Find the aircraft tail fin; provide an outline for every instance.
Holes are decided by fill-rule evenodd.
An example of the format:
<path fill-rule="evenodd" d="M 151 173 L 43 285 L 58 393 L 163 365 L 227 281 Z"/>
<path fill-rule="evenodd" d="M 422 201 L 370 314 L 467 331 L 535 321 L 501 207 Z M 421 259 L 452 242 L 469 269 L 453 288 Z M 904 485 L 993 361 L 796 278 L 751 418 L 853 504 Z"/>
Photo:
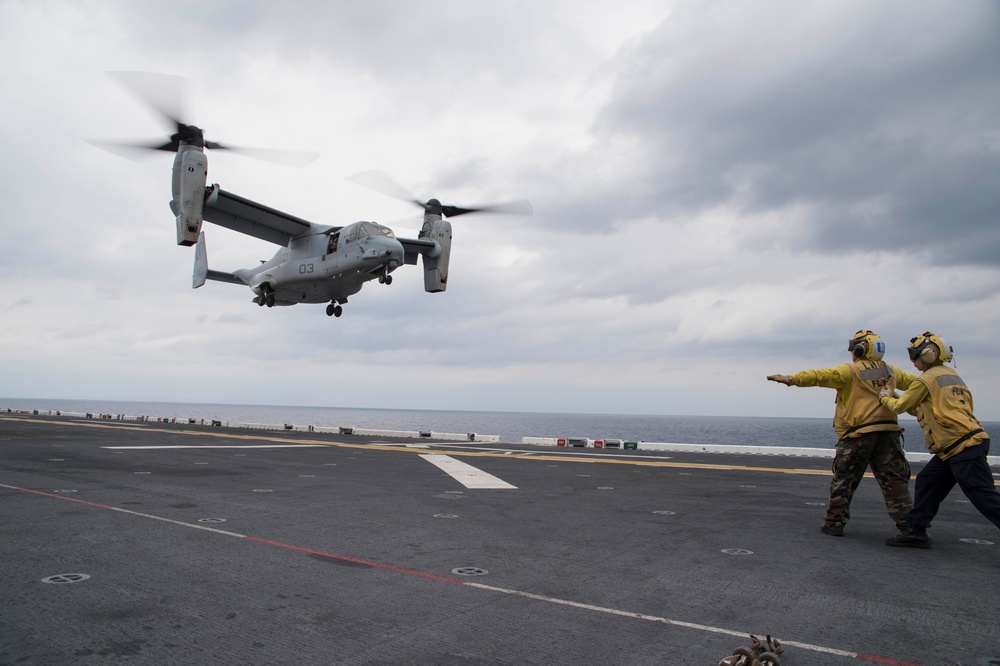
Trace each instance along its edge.
<path fill-rule="evenodd" d="M 199 234 L 195 249 L 194 267 L 192 279 L 192 288 L 196 289 L 204 285 L 208 276 L 207 251 L 205 241 L 205 234 L 203 231 Z"/>
<path fill-rule="evenodd" d="M 238 277 L 233 273 L 208 269 L 206 242 L 205 244 L 205 234 L 202 230 L 199 234 L 198 240 L 195 246 L 195 253 L 194 266 L 192 280 L 192 288 L 196 289 L 204 285 L 207 280 L 211 280 L 225 282 L 242 285 L 247 285 L 246 281 Z"/>

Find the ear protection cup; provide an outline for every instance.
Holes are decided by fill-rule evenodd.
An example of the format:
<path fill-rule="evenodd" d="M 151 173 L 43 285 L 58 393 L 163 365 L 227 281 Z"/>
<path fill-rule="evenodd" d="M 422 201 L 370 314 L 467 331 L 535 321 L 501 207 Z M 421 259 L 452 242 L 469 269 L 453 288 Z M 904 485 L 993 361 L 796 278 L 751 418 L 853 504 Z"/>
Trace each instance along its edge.
<path fill-rule="evenodd" d="M 911 339 L 910 346 L 906 349 L 911 360 L 919 359 L 927 365 L 931 365 L 939 361 L 946 363 L 952 361 L 954 353 L 953 349 L 942 337 L 928 331 Z"/>
<path fill-rule="evenodd" d="M 866 329 L 857 332 L 849 342 L 848 350 L 852 352 L 854 360 L 865 359 L 873 361 L 881 360 L 885 351 L 885 346 L 880 337 L 872 331 Z"/>
<path fill-rule="evenodd" d="M 938 354 L 938 350 L 935 344 L 929 344 L 921 350 L 919 358 L 923 362 L 928 365 L 932 364 L 937 360 Z"/>

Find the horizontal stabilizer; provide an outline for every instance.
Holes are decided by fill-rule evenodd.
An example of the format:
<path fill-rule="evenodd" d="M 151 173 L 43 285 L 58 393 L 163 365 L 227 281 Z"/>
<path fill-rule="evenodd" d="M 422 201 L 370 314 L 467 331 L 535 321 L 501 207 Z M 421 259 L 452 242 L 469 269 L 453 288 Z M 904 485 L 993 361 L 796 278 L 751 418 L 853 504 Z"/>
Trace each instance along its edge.
<path fill-rule="evenodd" d="M 242 285 L 246 285 L 246 283 L 235 275 L 236 274 L 226 272 L 213 270 L 209 269 L 207 272 L 207 278 L 210 280 L 225 282 Z"/>

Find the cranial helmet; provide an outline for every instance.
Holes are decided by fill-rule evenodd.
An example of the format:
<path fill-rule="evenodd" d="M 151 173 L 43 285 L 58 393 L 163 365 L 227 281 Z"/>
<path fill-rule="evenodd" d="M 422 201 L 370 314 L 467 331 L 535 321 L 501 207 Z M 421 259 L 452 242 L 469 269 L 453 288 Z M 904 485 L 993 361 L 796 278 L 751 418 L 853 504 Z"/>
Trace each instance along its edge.
<path fill-rule="evenodd" d="M 919 358 L 927 365 L 940 361 L 944 363 L 952 361 L 954 352 L 953 347 L 946 342 L 942 337 L 928 331 L 911 339 L 907 350 L 910 360 L 914 361 Z"/>
<path fill-rule="evenodd" d="M 881 360 L 885 352 L 885 345 L 880 336 L 869 330 L 865 329 L 857 332 L 849 342 L 848 349 L 856 360 L 863 358 L 872 361 Z"/>

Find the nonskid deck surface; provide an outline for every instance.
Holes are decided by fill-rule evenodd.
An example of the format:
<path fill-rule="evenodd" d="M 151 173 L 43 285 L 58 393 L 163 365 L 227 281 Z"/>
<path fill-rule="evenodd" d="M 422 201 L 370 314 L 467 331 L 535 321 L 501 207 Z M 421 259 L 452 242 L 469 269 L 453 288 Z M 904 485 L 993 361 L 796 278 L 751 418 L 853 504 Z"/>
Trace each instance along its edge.
<path fill-rule="evenodd" d="M 149 423 L 105 423 L 44 416 L 0 416 L 0 499 L 3 509 L 0 663 L 455 664 L 716 664 L 753 635 L 778 637 L 785 645 L 783 665 L 1000 663 L 1000 533 L 956 491 L 948 498 L 931 531 L 935 547 L 926 551 L 885 547 L 894 529 L 874 480 L 866 477 L 856 495 L 844 538 L 819 533 L 829 488 L 829 460 L 793 457 L 540 448 L 535 446 L 392 440 L 298 432 L 249 434 L 244 430 Z"/>

